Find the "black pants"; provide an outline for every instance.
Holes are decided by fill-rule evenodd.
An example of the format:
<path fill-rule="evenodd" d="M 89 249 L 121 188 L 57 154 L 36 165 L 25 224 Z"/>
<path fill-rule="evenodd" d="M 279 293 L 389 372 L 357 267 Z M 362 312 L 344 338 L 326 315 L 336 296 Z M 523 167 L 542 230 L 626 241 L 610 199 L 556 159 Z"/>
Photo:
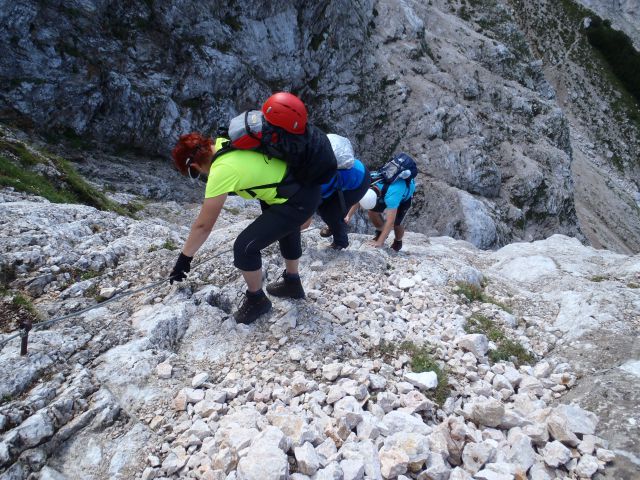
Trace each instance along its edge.
<path fill-rule="evenodd" d="M 356 189 L 343 191 L 344 202 L 346 211 L 343 211 L 337 190 L 330 196 L 323 200 L 318 209 L 318 214 L 331 230 L 333 236 L 334 244 L 337 246 L 346 248 L 348 244 L 347 226 L 344 222 L 344 218 L 351 207 L 360 201 L 370 186 L 370 172 L 365 168 L 365 174 L 360 186 Z"/>
<path fill-rule="evenodd" d="M 253 271 L 258 270 L 262 267 L 261 256 L 261 250 L 278 240 L 282 257 L 288 260 L 298 260 L 302 254 L 300 226 L 314 213 L 320 201 L 320 186 L 302 186 L 299 191 L 284 204 L 270 205 L 261 202 L 262 214 L 244 230 L 239 234 L 234 244 L 234 266 L 243 271 Z"/>

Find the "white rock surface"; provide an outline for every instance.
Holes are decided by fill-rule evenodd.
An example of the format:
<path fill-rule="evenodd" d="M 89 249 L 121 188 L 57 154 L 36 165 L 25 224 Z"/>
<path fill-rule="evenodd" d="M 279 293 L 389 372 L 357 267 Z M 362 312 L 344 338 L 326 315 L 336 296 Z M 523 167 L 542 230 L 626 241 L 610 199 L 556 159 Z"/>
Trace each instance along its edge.
<path fill-rule="evenodd" d="M 0 469 L 27 458 L 27 469 L 35 469 L 38 452 L 47 451 L 56 435 L 69 435 L 64 447 L 50 454 L 48 475 L 76 478 L 86 471 L 97 472 L 90 480 L 113 478 L 128 472 L 141 478 L 182 477 L 240 479 L 400 478 L 437 480 L 511 477 L 527 472 L 531 479 L 570 474 L 589 476 L 615 457 L 600 435 L 598 418 L 583 406 L 566 404 L 561 397 L 581 380 L 570 360 L 547 354 L 553 346 L 561 347 L 573 337 L 555 325 L 562 305 L 554 275 L 569 283 L 568 290 L 595 289 L 627 317 L 635 307 L 633 288 L 624 287 L 640 270 L 634 257 L 610 256 L 581 247 L 562 237 L 485 252 L 446 237 L 430 239 L 408 232 L 404 243 L 410 255 L 393 255 L 393 270 L 387 269 L 388 252 L 363 247 L 366 237 L 351 233 L 352 246 L 334 259 L 310 233 L 301 266 L 305 288 L 320 293 L 301 302 L 275 299 L 273 311 L 248 327 L 235 325 L 229 314 L 234 296 L 243 285 L 224 256 L 190 275 L 191 285 L 166 286 L 131 299 L 127 316 L 111 303 L 79 322 L 31 333 L 31 354 L 17 359 L 13 342 L 0 351 L 0 388 L 15 395 L 0 407 Z M 83 207 L 66 207 L 81 235 L 55 233 L 61 221 L 48 223 L 43 207 L 27 207 L 25 202 L 10 219 L 21 228 L 40 232 L 66 256 L 80 258 L 95 245 L 121 252 L 108 280 L 144 283 L 175 260 L 170 252 L 155 251 L 148 262 L 126 251 L 147 252 L 152 236 L 174 235 L 169 225 L 124 219 Z M 465 321 L 475 312 L 494 319 L 510 339 L 516 339 L 540 357 L 531 366 L 487 359 L 489 343 L 484 335 L 464 333 Z M 512 301 L 517 322 L 502 322 L 494 303 L 461 303 L 452 285 L 431 278 L 489 278 L 489 294 Z M 419 340 L 442 368 L 448 385 L 438 385 L 436 372 L 411 373 L 412 353 L 401 342 Z M 92 300 L 79 295 L 66 297 L 54 286 L 35 303 L 55 313 L 81 307 Z M 503 273 L 523 251 L 553 260 L 554 266 L 520 274 L 517 281 Z M 216 228 L 206 248 L 238 233 L 248 218 Z M 592 282 L 592 262 L 621 276 L 621 281 Z M 10 236 L 5 239 L 9 253 L 27 259 L 50 254 L 32 253 Z M 19 279 L 30 280 L 48 268 L 48 260 L 19 274 Z M 92 222 L 101 223 L 113 238 L 90 233 Z M 336 318 L 331 312 L 341 304 L 349 316 Z M 437 400 L 443 386 L 450 390 L 446 401 Z M 619 320 L 613 320 L 606 327 L 624 329 Z M 307 268 L 321 258 L 315 270 Z"/>
<path fill-rule="evenodd" d="M 431 370 L 426 372 L 416 373 L 411 372 L 404 375 L 404 377 L 407 381 L 421 390 L 428 390 L 435 389 L 438 384 L 437 374 Z"/>

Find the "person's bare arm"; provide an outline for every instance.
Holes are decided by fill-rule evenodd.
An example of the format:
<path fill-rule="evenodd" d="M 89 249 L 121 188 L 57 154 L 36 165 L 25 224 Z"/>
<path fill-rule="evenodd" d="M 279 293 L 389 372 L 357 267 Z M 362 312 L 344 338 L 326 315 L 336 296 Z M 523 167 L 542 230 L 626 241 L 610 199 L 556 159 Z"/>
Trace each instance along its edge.
<path fill-rule="evenodd" d="M 357 210 L 359 206 L 359 203 L 355 203 L 349 210 L 347 214 L 344 219 L 345 223 L 348 224 L 353 216 Z"/>
<path fill-rule="evenodd" d="M 378 248 L 383 246 L 388 236 L 393 229 L 398 209 L 397 208 L 393 209 L 385 209 L 385 222 L 381 233 L 377 241 L 371 241 L 372 245 Z"/>
<path fill-rule="evenodd" d="M 189 257 L 193 257 L 197 251 L 207 239 L 213 228 L 227 198 L 227 194 L 222 194 L 215 197 L 205 199 L 198 216 L 192 225 L 190 233 L 182 249 L 183 254 Z"/>

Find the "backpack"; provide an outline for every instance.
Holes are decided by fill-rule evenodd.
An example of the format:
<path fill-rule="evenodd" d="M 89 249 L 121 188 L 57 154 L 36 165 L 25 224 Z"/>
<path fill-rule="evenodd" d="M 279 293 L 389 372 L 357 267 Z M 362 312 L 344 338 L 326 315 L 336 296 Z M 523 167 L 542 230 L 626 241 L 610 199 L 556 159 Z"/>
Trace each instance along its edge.
<path fill-rule="evenodd" d="M 405 153 L 401 152 L 395 156 L 377 171 L 379 178 L 383 181 L 384 185 L 381 192 L 381 198 L 384 198 L 389 187 L 393 183 L 399 178 L 405 179 L 408 188 L 412 179 L 416 177 L 418 173 L 416 162 L 412 157 Z"/>
<path fill-rule="evenodd" d="M 336 134 L 327 134 L 337 161 L 337 169 L 349 169 L 353 167 L 355 160 L 353 147 L 349 139 Z"/>
<path fill-rule="evenodd" d="M 293 134 L 280 127 L 270 124 L 264 117 L 261 111 L 251 110 L 238 115 L 231 120 L 227 133 L 229 140 L 229 144 L 216 154 L 215 159 L 233 149 L 249 149 L 261 152 L 271 157 L 280 158 L 287 163 L 296 182 L 302 185 L 320 185 L 329 181 L 336 173 L 337 163 L 328 137 L 320 129 L 308 123 L 304 134 Z"/>

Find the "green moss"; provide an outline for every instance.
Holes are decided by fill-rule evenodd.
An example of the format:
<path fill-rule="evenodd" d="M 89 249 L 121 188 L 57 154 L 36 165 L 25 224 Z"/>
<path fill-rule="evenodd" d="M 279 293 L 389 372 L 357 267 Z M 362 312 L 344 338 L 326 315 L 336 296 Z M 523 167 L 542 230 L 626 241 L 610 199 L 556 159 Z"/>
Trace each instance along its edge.
<path fill-rule="evenodd" d="M 141 211 L 145 208 L 145 203 L 141 201 L 132 201 L 122 207 L 127 212 L 129 217 L 130 215 L 133 219 L 137 213 Z"/>
<path fill-rule="evenodd" d="M 622 159 L 617 155 L 613 155 L 612 159 L 611 157 L 611 162 L 618 171 L 622 173 L 624 172 L 624 165 Z"/>
<path fill-rule="evenodd" d="M 234 215 L 238 215 L 240 213 L 240 209 L 236 207 L 223 207 L 224 210 Z"/>
<path fill-rule="evenodd" d="M 153 252 L 162 249 L 164 249 L 172 251 L 177 250 L 178 247 L 175 244 L 171 239 L 166 239 L 163 244 L 159 246 L 153 245 L 149 247 L 148 252 Z"/>
<path fill-rule="evenodd" d="M 457 282 L 454 291 L 454 293 L 458 294 L 466 298 L 470 302 L 478 301 L 484 303 L 490 303 L 499 307 L 503 310 L 509 313 L 513 313 L 511 308 L 507 305 L 486 294 L 483 290 L 486 286 L 486 281 L 483 280 L 480 287 L 474 284 L 467 282 Z"/>
<path fill-rule="evenodd" d="M 458 16 L 464 20 L 467 21 L 471 20 L 471 15 L 469 11 L 467 10 L 466 6 L 463 5 L 458 11 Z"/>
<path fill-rule="evenodd" d="M 197 36 L 190 37 L 189 42 L 193 45 L 201 47 L 205 45 L 206 45 L 208 40 L 206 36 L 202 35 L 195 35 Z"/>
<path fill-rule="evenodd" d="M 607 278 L 607 277 L 599 275 L 595 275 L 590 278 L 590 281 L 595 282 L 601 282 L 608 279 Z"/>
<path fill-rule="evenodd" d="M 61 52 L 69 56 L 80 58 L 82 57 L 82 53 L 78 48 L 73 45 L 69 43 L 66 43 L 61 46 Z"/>
<path fill-rule="evenodd" d="M 95 285 L 91 285 L 87 290 L 86 289 L 83 295 L 86 297 L 89 297 L 95 299 L 98 303 L 101 301 L 102 297 L 101 298 L 98 292 L 98 284 L 93 284 Z"/>
<path fill-rule="evenodd" d="M 8 151 L 16 156 L 24 166 L 33 166 L 43 162 L 35 154 L 28 150 L 24 144 L 20 143 L 12 143 L 0 140 L 0 149 Z"/>
<path fill-rule="evenodd" d="M 191 109 L 199 107 L 202 103 L 202 99 L 199 97 L 194 97 L 181 101 L 181 105 L 187 108 Z"/>

